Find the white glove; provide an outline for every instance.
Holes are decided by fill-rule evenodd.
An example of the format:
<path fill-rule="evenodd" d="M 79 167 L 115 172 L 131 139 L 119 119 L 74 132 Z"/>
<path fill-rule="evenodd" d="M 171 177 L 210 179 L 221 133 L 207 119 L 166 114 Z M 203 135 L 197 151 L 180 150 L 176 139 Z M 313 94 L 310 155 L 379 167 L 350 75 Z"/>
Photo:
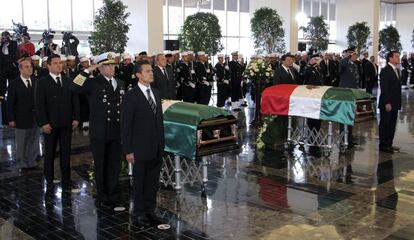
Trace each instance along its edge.
<path fill-rule="evenodd" d="M 190 82 L 189 85 L 190 87 L 194 89 L 196 86 L 194 83 Z"/>
<path fill-rule="evenodd" d="M 229 84 L 229 80 L 223 80 L 224 83 L 228 85 Z"/>
<path fill-rule="evenodd" d="M 203 83 L 204 85 L 209 86 L 210 84 L 208 81 L 204 80 Z"/>
<path fill-rule="evenodd" d="M 229 70 L 229 66 L 226 65 L 225 68 L 227 70 Z"/>

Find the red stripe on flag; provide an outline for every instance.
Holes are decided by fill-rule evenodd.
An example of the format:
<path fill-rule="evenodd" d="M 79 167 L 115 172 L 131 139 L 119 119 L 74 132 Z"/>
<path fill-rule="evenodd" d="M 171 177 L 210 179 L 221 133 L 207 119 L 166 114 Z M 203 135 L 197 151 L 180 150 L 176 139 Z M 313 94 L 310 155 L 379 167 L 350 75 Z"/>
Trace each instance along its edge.
<path fill-rule="evenodd" d="M 262 94 L 261 103 L 261 113 L 269 115 L 288 115 L 289 111 L 289 105 L 290 97 L 292 93 L 297 86 L 298 85 L 286 84 L 280 84 L 278 85 L 272 86 L 265 89 Z"/>

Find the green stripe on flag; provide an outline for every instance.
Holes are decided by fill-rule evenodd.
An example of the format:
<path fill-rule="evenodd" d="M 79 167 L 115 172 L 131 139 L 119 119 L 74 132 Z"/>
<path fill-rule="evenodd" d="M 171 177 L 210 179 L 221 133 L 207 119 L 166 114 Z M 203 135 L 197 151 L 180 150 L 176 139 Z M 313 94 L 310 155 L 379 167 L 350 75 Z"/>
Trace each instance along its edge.
<path fill-rule="evenodd" d="M 354 125 L 356 106 L 354 94 L 351 89 L 341 88 L 329 88 L 323 96 L 321 105 L 320 118 L 322 120 L 333 121 L 341 123 L 348 125 Z"/>

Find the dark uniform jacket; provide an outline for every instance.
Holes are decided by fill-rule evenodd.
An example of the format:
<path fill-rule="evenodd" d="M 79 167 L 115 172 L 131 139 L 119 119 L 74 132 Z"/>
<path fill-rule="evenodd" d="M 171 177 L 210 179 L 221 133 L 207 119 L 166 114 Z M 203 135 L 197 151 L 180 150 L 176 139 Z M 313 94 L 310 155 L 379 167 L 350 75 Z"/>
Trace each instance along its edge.
<path fill-rule="evenodd" d="M 31 83 L 32 87 L 30 88 L 27 87 L 20 77 L 11 82 L 8 87 L 8 95 L 7 108 L 8 112 L 7 116 L 9 122 L 16 121 L 16 128 L 21 129 L 28 129 L 33 127 L 35 122 L 35 113 L 34 92 L 34 88 L 36 83 L 36 79 L 31 78 Z"/>
<path fill-rule="evenodd" d="M 358 65 L 355 63 L 350 63 L 349 58 L 345 58 L 340 61 L 339 70 L 339 79 L 340 77 L 339 87 L 348 88 L 355 88 L 355 90 L 358 86 L 359 78 L 359 72 Z"/>
<path fill-rule="evenodd" d="M 125 64 L 121 63 L 119 68 L 120 70 L 120 81 L 121 79 L 124 83 L 125 88 L 128 90 L 135 86 L 137 81 L 136 80 L 133 70 L 134 66 L 132 63 L 128 64 Z"/>
<path fill-rule="evenodd" d="M 35 90 L 35 104 L 36 114 L 39 126 L 42 126 L 46 124 L 50 124 L 52 128 L 61 127 L 71 127 L 73 119 L 79 121 L 79 100 L 77 94 L 71 91 L 71 81 L 62 75 L 61 78 L 62 86 L 59 86 L 52 77 L 48 75 L 37 82 Z"/>
<path fill-rule="evenodd" d="M 203 81 L 208 81 L 206 82 L 212 83 L 213 81 L 214 71 L 212 65 L 207 62 L 204 63 L 204 64 L 200 62 L 195 62 L 194 64 L 194 68 L 196 73 L 197 81 L 201 84 L 203 84 Z"/>
<path fill-rule="evenodd" d="M 191 83 L 196 84 L 197 78 L 196 80 L 195 71 L 193 74 L 190 63 L 188 66 L 186 63 L 182 62 L 180 63 L 179 63 L 177 71 L 178 75 L 179 78 L 182 85 L 188 86 L 190 82 Z"/>
<path fill-rule="evenodd" d="M 117 84 L 117 88 L 113 91 L 113 87 L 104 76 L 100 75 L 94 78 L 90 78 L 86 72 L 82 72 L 73 80 L 72 89 L 77 92 L 82 93 L 87 95 L 89 102 L 89 130 L 90 138 L 100 140 L 120 139 L 120 107 L 125 90 L 123 83 L 119 80 L 116 80 Z"/>
<path fill-rule="evenodd" d="M 218 63 L 215 66 L 214 71 L 216 75 L 216 79 L 217 83 L 223 83 L 224 80 L 226 80 L 230 81 L 230 69 L 227 65 L 227 69 L 225 63 L 222 64 Z"/>
<path fill-rule="evenodd" d="M 309 65 L 306 67 L 304 79 L 304 85 L 323 85 L 324 83 L 324 77 L 320 68 L 315 64 L 313 65 Z"/>
<path fill-rule="evenodd" d="M 297 79 L 296 72 L 291 66 L 289 69 L 292 74 L 292 75 L 287 72 L 283 66 L 281 66 L 275 70 L 273 78 L 273 83 L 276 84 L 295 84 L 297 83 Z"/>
<path fill-rule="evenodd" d="M 381 91 L 379 101 L 379 109 L 385 109 L 385 104 L 391 104 L 393 110 L 401 109 L 401 83 L 399 78 L 393 68 L 388 64 L 380 71 L 380 85 Z"/>

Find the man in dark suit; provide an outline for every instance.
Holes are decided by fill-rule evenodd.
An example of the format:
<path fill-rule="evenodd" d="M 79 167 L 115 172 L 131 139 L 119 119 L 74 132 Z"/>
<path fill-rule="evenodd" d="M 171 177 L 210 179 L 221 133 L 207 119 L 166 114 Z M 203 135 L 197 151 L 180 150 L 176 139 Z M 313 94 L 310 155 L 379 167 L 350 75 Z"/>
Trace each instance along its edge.
<path fill-rule="evenodd" d="M 380 116 L 379 131 L 379 150 L 382 151 L 391 153 L 400 149 L 393 146 L 393 142 L 395 131 L 398 114 L 398 112 L 401 108 L 401 76 L 400 69 L 398 68 L 400 61 L 400 53 L 397 51 L 390 51 L 387 55 L 386 59 L 388 64 L 381 70 L 380 75 L 380 85 L 381 91 L 379 101 Z"/>
<path fill-rule="evenodd" d="M 8 99 L 7 103 L 9 126 L 15 129 L 16 159 L 22 171 L 35 169 L 37 165 L 36 158 L 40 155 L 39 138 L 40 131 L 35 120 L 34 87 L 36 80 L 31 77 L 33 70 L 30 58 L 22 58 L 19 62 L 20 77 L 11 82 L 8 87 Z"/>
<path fill-rule="evenodd" d="M 323 85 L 330 86 L 332 86 L 332 82 L 337 78 L 336 73 L 337 71 L 335 70 L 336 66 L 334 63 L 333 59 L 332 54 L 328 53 L 326 53 L 323 60 L 319 63 L 323 75 L 324 77 L 324 81 Z"/>
<path fill-rule="evenodd" d="M 297 83 L 297 79 L 296 72 L 293 68 L 292 66 L 295 60 L 294 56 L 289 53 L 282 55 L 281 60 L 281 67 L 277 68 L 274 73 L 273 79 L 273 83 L 276 84 L 295 84 Z"/>
<path fill-rule="evenodd" d="M 133 165 L 134 193 L 134 212 L 138 225 L 149 226 L 157 222 L 154 212 L 156 208 L 156 198 L 159 185 L 159 179 L 164 147 L 164 133 L 162 109 L 160 96 L 158 91 L 149 86 L 153 81 L 153 73 L 151 65 L 146 61 L 138 61 L 135 70 L 138 81 L 138 86 L 126 93 L 122 106 L 121 125 L 121 130 L 123 146 L 123 150 L 129 163 Z"/>
<path fill-rule="evenodd" d="M 175 80 L 173 76 L 173 71 L 171 67 L 172 66 L 167 65 L 167 60 L 164 54 L 157 54 L 155 58 L 156 65 L 154 69 L 153 70 L 154 81 L 152 82 L 151 86 L 159 91 L 161 100 L 162 99 L 172 99 L 172 100 L 176 99 L 176 84 Z"/>
<path fill-rule="evenodd" d="M 72 130 L 78 126 L 79 122 L 79 102 L 78 97 L 75 93 L 71 91 L 71 81 L 61 75 L 62 69 L 62 63 L 59 55 L 53 54 L 47 58 L 47 66 L 49 71 L 49 75 L 39 80 L 36 86 L 35 93 L 35 106 L 38 123 L 44 135 L 45 148 L 44 169 L 45 179 L 49 187 L 53 183 L 54 175 L 54 161 L 57 145 L 59 141 L 60 164 L 62 183 L 65 188 L 72 187 L 71 180 L 70 157 Z"/>
<path fill-rule="evenodd" d="M 371 59 L 373 58 L 373 60 L 368 60 L 369 61 L 365 62 L 364 69 L 366 84 L 366 92 L 372 94 L 374 88 L 378 80 L 378 66 L 376 66 L 375 60 L 375 56 L 371 56 Z"/>
<path fill-rule="evenodd" d="M 120 128 L 120 107 L 125 90 L 123 82 L 115 78 L 115 62 L 113 53 L 105 53 L 95 57 L 95 64 L 82 71 L 73 81 L 72 88 L 77 92 L 86 95 L 89 101 L 90 110 L 89 121 L 89 134 L 94 163 L 95 178 L 98 197 L 96 202 L 98 206 L 108 207 L 118 211 L 122 211 L 126 208 L 119 206 L 120 196 L 118 186 L 118 182 L 121 166 L 121 156 L 122 154 Z M 100 74 L 96 77 L 89 77 L 94 70 L 99 69 Z"/>

